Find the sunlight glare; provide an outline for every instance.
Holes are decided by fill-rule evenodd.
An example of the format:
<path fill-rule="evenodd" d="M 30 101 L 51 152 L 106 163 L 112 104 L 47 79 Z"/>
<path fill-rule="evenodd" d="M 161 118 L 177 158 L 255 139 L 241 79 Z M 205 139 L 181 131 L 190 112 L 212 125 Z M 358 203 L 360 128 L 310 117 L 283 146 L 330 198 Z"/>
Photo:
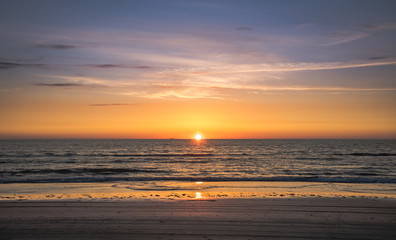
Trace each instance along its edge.
<path fill-rule="evenodd" d="M 202 138 L 203 137 L 199 134 L 196 134 L 195 137 L 196 140 L 201 140 Z"/>

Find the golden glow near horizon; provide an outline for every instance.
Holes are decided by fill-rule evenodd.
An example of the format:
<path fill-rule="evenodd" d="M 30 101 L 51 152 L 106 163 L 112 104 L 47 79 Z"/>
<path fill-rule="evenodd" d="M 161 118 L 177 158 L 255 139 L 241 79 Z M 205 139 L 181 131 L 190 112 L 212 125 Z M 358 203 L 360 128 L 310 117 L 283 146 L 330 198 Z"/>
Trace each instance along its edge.
<path fill-rule="evenodd" d="M 203 139 L 202 138 L 201 134 L 196 134 L 195 136 L 195 140 L 199 141 L 199 140 Z"/>

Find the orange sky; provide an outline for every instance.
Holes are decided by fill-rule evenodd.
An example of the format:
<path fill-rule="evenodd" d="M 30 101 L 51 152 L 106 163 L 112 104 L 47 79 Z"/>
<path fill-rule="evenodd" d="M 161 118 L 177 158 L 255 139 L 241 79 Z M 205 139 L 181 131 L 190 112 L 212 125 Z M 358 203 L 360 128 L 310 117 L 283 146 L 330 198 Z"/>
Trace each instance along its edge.
<path fill-rule="evenodd" d="M 37 96 L 33 93 L 26 93 L 17 100 L 2 107 L 4 113 L 1 117 L 0 131 L 3 137 L 52 138 L 190 138 L 199 132 L 206 138 L 366 138 L 380 138 L 393 137 L 396 132 L 394 121 L 396 115 L 394 111 L 389 111 L 392 107 L 392 96 L 387 96 L 383 94 L 379 97 L 377 93 L 356 94 L 348 92 L 333 94 L 326 92 L 304 92 L 297 91 L 275 92 L 261 96 L 254 94 L 246 96 L 243 100 L 203 99 L 193 99 L 181 100 L 177 99 L 157 100 L 121 105 L 91 105 L 92 100 L 102 96 L 90 96 L 71 98 L 68 89 L 49 89 L 46 95 Z"/>

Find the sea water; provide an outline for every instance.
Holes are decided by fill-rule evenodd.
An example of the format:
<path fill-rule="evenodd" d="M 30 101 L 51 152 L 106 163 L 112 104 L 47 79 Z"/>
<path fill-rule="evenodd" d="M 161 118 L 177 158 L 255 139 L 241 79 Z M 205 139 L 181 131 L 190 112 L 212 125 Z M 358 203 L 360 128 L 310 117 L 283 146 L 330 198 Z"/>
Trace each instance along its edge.
<path fill-rule="evenodd" d="M 0 140 L 0 183 L 90 183 L 117 182 L 176 181 L 231 182 L 246 182 L 250 181 L 273 182 L 316 182 L 339 183 L 396 183 L 396 140 L 220 140 L 210 139 L 197 141 L 192 140 L 163 140 Z"/>

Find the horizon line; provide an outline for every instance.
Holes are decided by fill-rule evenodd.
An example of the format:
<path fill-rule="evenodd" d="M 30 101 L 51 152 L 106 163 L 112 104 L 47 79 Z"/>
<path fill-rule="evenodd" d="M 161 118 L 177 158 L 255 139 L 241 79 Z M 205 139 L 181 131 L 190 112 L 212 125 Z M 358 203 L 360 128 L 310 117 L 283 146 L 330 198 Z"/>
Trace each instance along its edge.
<path fill-rule="evenodd" d="M 0 138 L 0 141 L 24 140 L 192 140 L 196 141 L 198 140 L 191 138 Z M 396 140 L 396 138 L 203 138 L 199 141 L 212 140 Z"/>

